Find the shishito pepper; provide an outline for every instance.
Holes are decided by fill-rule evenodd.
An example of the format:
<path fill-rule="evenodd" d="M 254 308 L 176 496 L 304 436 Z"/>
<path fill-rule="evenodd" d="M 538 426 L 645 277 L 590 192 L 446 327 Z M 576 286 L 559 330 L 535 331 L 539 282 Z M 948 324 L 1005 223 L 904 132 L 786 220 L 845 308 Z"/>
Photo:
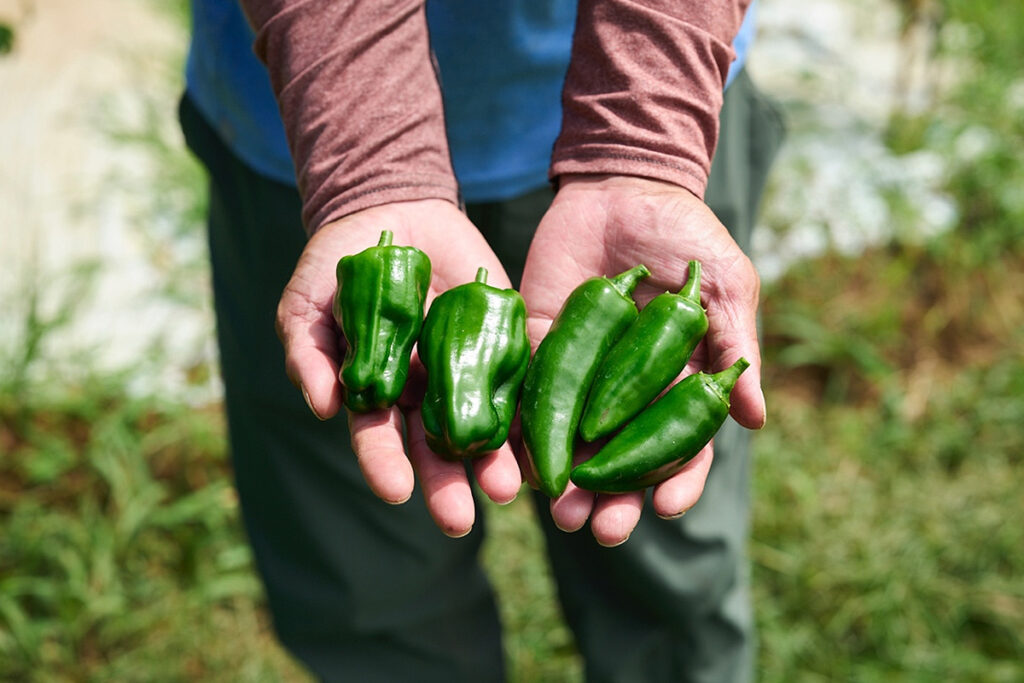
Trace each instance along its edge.
<path fill-rule="evenodd" d="M 612 433 L 640 412 L 680 374 L 708 328 L 708 319 L 700 300 L 700 262 L 690 260 L 688 281 L 678 294 L 667 292 L 652 299 L 640 312 L 637 318 L 610 350 L 600 365 L 589 395 L 580 426 L 580 434 L 585 441 L 593 441 Z"/>
<path fill-rule="evenodd" d="M 427 255 L 416 247 L 392 245 L 393 232 L 383 230 L 378 245 L 339 259 L 336 271 L 338 284 L 333 305 L 333 314 L 347 342 L 347 348 L 339 375 L 344 391 L 345 404 L 352 411 L 362 413 L 386 408 L 396 403 L 402 392 L 408 375 L 411 351 L 422 327 L 425 300 L 431 277 L 431 264 Z"/>
<path fill-rule="evenodd" d="M 639 280 L 651 274 L 645 266 L 638 265 L 612 278 L 600 277 L 588 279 L 571 292 L 535 354 L 524 381 L 521 402 L 522 438 L 538 489 L 551 498 L 561 495 L 568 482 L 576 436 L 586 397 L 601 359 L 637 317 L 637 307 L 631 296 Z"/>
<path fill-rule="evenodd" d="M 696 373 L 685 378 L 632 420 L 595 455 L 572 470 L 571 479 L 578 487 L 601 493 L 619 493 L 643 489 L 661 482 L 676 473 L 708 444 L 725 421 L 730 407 L 729 396 L 739 376 L 750 365 L 746 359 L 740 358 L 732 366 L 716 374 Z"/>
<path fill-rule="evenodd" d="M 428 446 L 435 452 L 448 459 L 475 457 L 497 449 L 506 440 L 516 409 L 520 388 L 530 359 L 530 346 L 526 330 L 526 306 L 519 293 L 511 289 L 502 289 L 486 284 L 488 270 L 480 267 L 475 282 L 463 284 L 441 294 L 430 305 L 419 340 L 419 356 L 427 371 L 427 385 L 421 413 Z"/>

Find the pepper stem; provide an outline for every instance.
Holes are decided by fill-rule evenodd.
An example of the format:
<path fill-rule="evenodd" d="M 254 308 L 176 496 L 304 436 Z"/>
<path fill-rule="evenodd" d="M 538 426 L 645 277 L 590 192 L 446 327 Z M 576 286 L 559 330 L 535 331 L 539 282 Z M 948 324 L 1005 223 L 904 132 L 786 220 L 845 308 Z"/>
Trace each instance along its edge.
<path fill-rule="evenodd" d="M 687 282 L 679 292 L 678 295 L 700 305 L 700 289 L 701 265 L 699 261 L 691 260 L 689 263 L 689 273 Z"/>
<path fill-rule="evenodd" d="M 733 365 L 721 371 L 710 376 L 710 381 L 718 387 L 724 397 L 728 397 L 739 377 L 750 364 L 744 357 L 740 357 Z"/>
<path fill-rule="evenodd" d="M 488 272 L 487 268 L 479 267 L 477 272 L 475 282 L 486 284 L 488 276 Z"/>
<path fill-rule="evenodd" d="M 382 247 L 391 246 L 393 241 L 393 232 L 389 230 L 382 230 L 379 241 L 377 246 Z"/>
<path fill-rule="evenodd" d="M 646 265 L 640 264 L 632 268 L 609 279 L 613 286 L 624 296 L 630 296 L 640 280 L 651 275 Z"/>

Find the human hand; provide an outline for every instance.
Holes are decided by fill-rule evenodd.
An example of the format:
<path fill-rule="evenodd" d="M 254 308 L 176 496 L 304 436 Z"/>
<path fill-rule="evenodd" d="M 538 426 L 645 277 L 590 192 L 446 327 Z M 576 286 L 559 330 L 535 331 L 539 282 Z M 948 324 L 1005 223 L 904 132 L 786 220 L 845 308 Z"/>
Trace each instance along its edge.
<path fill-rule="evenodd" d="M 643 262 L 653 274 L 638 286 L 633 294 L 641 305 L 665 290 L 678 291 L 685 279 L 690 259 L 702 263 L 702 300 L 708 314 L 709 331 L 692 356 L 684 375 L 703 369 L 721 370 L 743 355 L 752 365 L 740 378 L 731 395 L 731 415 L 743 426 L 758 430 L 765 422 L 765 403 L 760 387 L 760 357 L 756 326 L 760 282 L 752 264 L 708 207 L 690 192 L 675 185 L 643 178 L 612 176 L 564 176 L 553 204 L 541 221 L 527 258 L 521 290 L 529 311 L 528 329 L 534 349 L 540 343 L 569 293 L 585 279 L 600 275 L 613 275 Z M 612 546 L 625 542 L 640 518 L 645 492 L 599 496 L 570 484 L 562 495 L 550 503 L 554 524 L 567 531 L 578 530 L 590 519 L 592 533 L 601 545 Z M 658 516 L 677 517 L 695 504 L 703 490 L 714 452 L 710 443 L 678 473 L 653 489 L 653 509 Z M 597 444 L 588 444 L 577 454 L 577 462 L 594 454 Z"/>
<path fill-rule="evenodd" d="M 277 330 L 284 347 L 287 375 L 303 394 L 312 412 L 321 420 L 335 416 L 343 406 L 339 370 L 344 353 L 343 341 L 331 310 L 337 285 L 336 266 L 339 258 L 376 245 L 382 229 L 394 232 L 394 244 L 416 246 L 430 256 L 433 272 L 426 305 L 439 294 L 459 284 L 473 281 L 479 266 L 488 269 L 492 286 L 510 287 L 505 270 L 479 232 L 458 208 L 445 200 L 429 199 L 388 204 L 366 209 L 325 225 L 309 240 L 282 295 L 277 312 Z M 399 404 L 387 410 L 348 416 L 353 448 L 368 485 L 376 495 L 388 503 L 404 503 L 411 495 L 418 477 L 430 513 L 444 533 L 455 538 L 470 532 L 476 516 L 471 487 L 462 463 L 443 460 L 426 446 L 419 408 L 423 393 L 423 369 L 414 352 L 409 379 Z M 473 461 L 473 471 L 480 488 L 495 502 L 506 503 L 515 498 L 522 482 L 516 460 L 507 442 L 498 450 Z M 408 434 L 408 452 L 402 436 L 403 416 Z"/>

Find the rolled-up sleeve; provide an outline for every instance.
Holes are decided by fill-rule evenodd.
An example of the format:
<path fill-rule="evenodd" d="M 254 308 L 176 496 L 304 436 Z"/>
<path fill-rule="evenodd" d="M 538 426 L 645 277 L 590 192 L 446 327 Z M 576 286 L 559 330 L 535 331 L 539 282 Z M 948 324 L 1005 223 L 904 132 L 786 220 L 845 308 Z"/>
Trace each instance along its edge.
<path fill-rule="evenodd" d="M 731 46 L 749 2 L 642 0 L 580 0 L 570 65 L 563 92 L 563 124 L 553 151 L 550 175 L 553 179 L 565 174 L 610 174 L 648 177 L 680 185 L 702 198 L 718 136 L 718 121 L 726 78 L 734 53 Z"/>
<path fill-rule="evenodd" d="M 458 202 L 458 189 L 449 157 L 440 89 L 430 49 L 423 1 L 241 0 L 256 35 L 254 50 L 268 69 L 295 164 L 298 187 L 303 200 L 303 221 L 310 235 L 326 222 L 371 206 L 412 199 L 437 198 Z"/>

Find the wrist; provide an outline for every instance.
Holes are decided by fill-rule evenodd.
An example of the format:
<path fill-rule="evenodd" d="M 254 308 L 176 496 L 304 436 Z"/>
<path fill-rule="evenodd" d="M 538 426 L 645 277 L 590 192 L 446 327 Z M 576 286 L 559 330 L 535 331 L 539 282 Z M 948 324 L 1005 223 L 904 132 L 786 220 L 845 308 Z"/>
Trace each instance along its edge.
<path fill-rule="evenodd" d="M 557 177 L 557 187 L 559 194 L 563 191 L 591 191 L 642 194 L 665 194 L 682 195 L 700 202 L 700 198 L 689 189 L 671 182 L 642 176 L 607 174 L 564 174 Z"/>

